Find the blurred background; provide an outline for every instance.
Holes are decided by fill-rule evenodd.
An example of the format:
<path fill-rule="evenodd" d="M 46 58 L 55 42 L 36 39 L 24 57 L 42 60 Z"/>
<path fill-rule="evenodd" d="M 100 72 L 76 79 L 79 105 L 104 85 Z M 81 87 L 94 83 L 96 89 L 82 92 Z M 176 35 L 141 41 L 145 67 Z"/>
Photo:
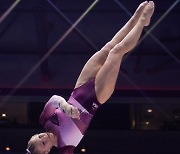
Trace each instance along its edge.
<path fill-rule="evenodd" d="M 0 153 L 24 154 L 28 140 L 34 133 L 38 133 L 42 131 L 42 127 L 38 123 L 40 114 L 45 104 L 50 97 L 55 94 L 60 95 L 67 99 L 69 98 L 78 76 L 84 64 L 91 55 L 103 47 L 104 44 L 111 39 L 118 30 L 127 22 L 138 6 L 143 1 L 139 0 L 101 0 L 97 1 L 89 0 L 12 0 L 2 0 L 0 3 Z M 76 149 L 74 153 L 111 154 L 180 154 L 180 45 L 180 9 L 179 0 L 155 0 L 156 8 L 155 13 L 152 19 L 150 26 L 145 28 L 139 43 L 131 53 L 124 57 L 114 94 L 98 111 L 93 120 L 88 130 L 86 135 Z M 95 2 L 93 7 L 83 14 L 93 2 Z M 72 28 L 73 23 L 77 23 L 76 27 Z M 76 22 L 83 13 L 82 19 Z M 57 153 L 54 148 L 51 153 Z"/>

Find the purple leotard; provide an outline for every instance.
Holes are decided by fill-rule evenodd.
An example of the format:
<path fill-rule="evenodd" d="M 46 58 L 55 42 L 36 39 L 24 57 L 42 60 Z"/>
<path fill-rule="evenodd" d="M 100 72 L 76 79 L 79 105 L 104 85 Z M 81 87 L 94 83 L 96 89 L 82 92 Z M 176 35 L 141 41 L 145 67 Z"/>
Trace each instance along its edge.
<path fill-rule="evenodd" d="M 74 90 L 71 95 L 68 101 L 68 103 L 72 104 L 73 106 L 77 107 L 80 112 L 80 119 L 74 119 L 68 116 L 60 109 L 58 104 L 60 96 L 55 95 L 51 97 L 49 101 L 46 104 L 42 113 L 41 112 L 40 121 L 46 131 L 51 131 L 55 132 L 58 138 L 58 140 L 57 147 L 60 149 L 61 153 L 67 153 L 69 150 L 68 154 L 72 153 L 73 149 L 72 147 L 76 147 L 79 143 L 83 137 L 85 132 L 89 125 L 92 118 L 100 104 L 97 99 L 95 92 L 95 90 L 94 79 L 91 79 L 83 85 L 75 89 Z M 63 152 L 63 150 L 66 151 L 66 152 Z"/>

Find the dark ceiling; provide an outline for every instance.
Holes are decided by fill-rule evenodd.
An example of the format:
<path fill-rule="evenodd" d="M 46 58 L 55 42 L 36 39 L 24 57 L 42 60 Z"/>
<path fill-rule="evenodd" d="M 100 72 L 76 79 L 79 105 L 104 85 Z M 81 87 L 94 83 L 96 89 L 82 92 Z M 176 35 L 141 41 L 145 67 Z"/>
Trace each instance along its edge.
<path fill-rule="evenodd" d="M 77 77 L 86 60 L 96 51 L 100 49 L 106 42 L 110 40 L 117 31 L 126 23 L 141 1 L 123 0 L 99 0 L 82 19 L 74 29 L 69 29 L 94 1 L 92 0 L 67 0 L 21 0 L 12 11 L 0 24 L 0 70 L 1 74 L 0 79 L 0 86 L 1 90 L 9 88 L 42 89 L 72 89 L 75 83 Z M 117 85 L 117 89 L 171 90 L 180 90 L 180 44 L 180 24 L 179 15 L 180 13 L 179 0 L 167 1 L 169 0 L 159 0 L 155 1 L 156 7 L 155 13 L 152 19 L 151 25 L 144 30 L 142 38 L 137 46 L 131 54 L 124 58 L 121 69 L 121 73 L 118 79 Z M 1 16 L 15 1 L 13 0 L 0 1 L 0 10 Z M 56 48 L 51 48 L 59 39 L 61 39 Z"/>
<path fill-rule="evenodd" d="M 92 0 L 85 1 L 79 0 L 74 1 L 72 0 L 64 1 L 66 0 L 31 0 L 33 1 L 24 0 L 19 2 L 15 8 L 3 22 L 1 22 L 0 31 L 1 43 L 0 41 L 1 53 L 8 54 L 43 54 L 69 29 L 71 25 L 70 23 L 74 23 L 87 8 L 92 4 Z M 141 1 L 139 0 L 135 2 L 130 1 L 106 0 L 100 0 L 86 15 L 78 25 L 64 40 L 52 54 L 91 54 L 102 47 L 127 21 Z M 152 20 L 151 26 L 148 27 L 147 30 L 153 28 L 150 36 L 146 37 L 139 46 L 139 49 L 145 51 L 140 54 L 145 54 L 155 55 L 159 54 L 164 55 L 168 55 L 164 50 L 165 47 L 172 53 L 178 56 L 180 31 L 179 26 L 179 5 L 177 1 L 165 1 L 155 1 L 156 5 L 156 9 L 155 14 Z M 1 7 L 1 15 L 14 1 L 12 0 L 1 1 L 0 9 Z M 174 2 L 176 5 L 173 6 Z"/>

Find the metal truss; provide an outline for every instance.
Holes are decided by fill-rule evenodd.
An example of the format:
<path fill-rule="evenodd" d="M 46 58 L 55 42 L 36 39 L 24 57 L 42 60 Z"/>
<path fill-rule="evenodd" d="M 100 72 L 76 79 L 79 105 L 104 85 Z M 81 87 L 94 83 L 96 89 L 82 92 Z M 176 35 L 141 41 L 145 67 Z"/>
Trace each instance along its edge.
<path fill-rule="evenodd" d="M 14 93 L 17 89 L 21 87 L 21 86 L 33 73 L 50 55 L 64 40 L 70 33 L 74 30 L 79 33 L 81 37 L 95 49 L 98 50 L 98 48 L 86 35 L 82 33 L 80 29 L 77 28 L 77 26 L 86 16 L 94 7 L 99 1 L 100 0 L 95 0 L 87 9 L 74 23 L 58 8 L 53 4 L 51 0 L 47 0 L 47 1 L 50 5 L 70 26 L 70 27 L 55 43 L 46 53 L 38 62 L 25 76 L 14 88 L 9 94 L 9 95 L 4 98 L 0 104 L 1 107 Z M 163 44 L 152 34 L 152 32 L 158 25 L 170 12 L 179 2 L 180 0 L 176 0 L 169 8 L 149 30 L 146 30 L 146 34 L 140 39 L 139 44 L 147 37 L 149 36 L 166 52 L 179 64 L 180 64 L 180 60 Z M 147 101 L 154 105 L 155 105 L 151 99 L 135 84 L 132 80 L 127 77 L 127 75 L 122 72 L 121 73 L 127 80 L 130 83 L 138 90 L 139 90 L 142 95 Z M 0 18 L 0 23 L 2 22 L 15 7 L 20 1 L 21 0 L 16 0 L 13 4 Z M 130 16 L 132 15 L 126 7 L 118 0 L 114 0 L 114 2 Z M 161 110 L 161 108 L 156 105 L 156 107 L 166 118 L 170 120 L 170 118 L 165 112 Z"/>
<path fill-rule="evenodd" d="M 95 0 L 83 13 L 71 26 L 55 43 L 46 53 L 36 64 L 24 77 L 24 78 L 21 79 L 13 89 L 14 90 L 11 90 L 9 94 L 1 101 L 0 106 L 1 107 L 4 103 L 8 101 L 11 96 L 20 88 L 25 81 L 27 81 L 27 80 L 41 64 L 47 59 L 50 55 L 64 40 L 75 28 L 86 16 L 93 8 L 99 1 L 100 0 Z M 4 16 L 7 17 L 7 16 L 8 15 Z M 13 6 L 15 7 L 14 4 Z"/>

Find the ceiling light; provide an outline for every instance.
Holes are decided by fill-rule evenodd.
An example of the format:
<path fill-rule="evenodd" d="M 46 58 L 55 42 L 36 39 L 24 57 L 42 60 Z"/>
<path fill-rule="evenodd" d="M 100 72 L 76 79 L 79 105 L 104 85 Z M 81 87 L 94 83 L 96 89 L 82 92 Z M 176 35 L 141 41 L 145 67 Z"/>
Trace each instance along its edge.
<path fill-rule="evenodd" d="M 82 147 L 81 152 L 86 152 L 86 150 L 87 149 L 83 148 Z"/>
<path fill-rule="evenodd" d="M 11 150 L 9 146 L 8 145 L 5 149 L 6 151 L 10 151 Z"/>
<path fill-rule="evenodd" d="M 6 117 L 6 114 L 4 113 L 3 112 L 2 117 Z"/>
<path fill-rule="evenodd" d="M 151 123 L 148 121 L 146 121 L 145 124 L 148 125 Z"/>
<path fill-rule="evenodd" d="M 147 109 L 147 112 L 151 113 L 152 111 L 152 109 Z"/>

